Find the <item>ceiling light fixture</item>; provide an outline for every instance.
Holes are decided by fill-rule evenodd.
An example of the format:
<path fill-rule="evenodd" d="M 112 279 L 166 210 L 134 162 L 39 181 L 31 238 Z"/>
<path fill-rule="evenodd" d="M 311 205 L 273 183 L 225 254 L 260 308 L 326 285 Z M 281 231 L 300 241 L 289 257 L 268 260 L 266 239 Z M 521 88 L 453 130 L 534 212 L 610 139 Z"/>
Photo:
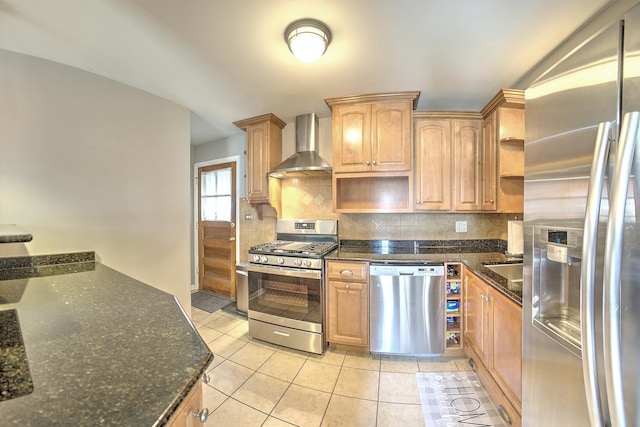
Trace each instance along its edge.
<path fill-rule="evenodd" d="M 291 52 L 302 62 L 314 62 L 323 55 L 331 41 L 331 33 L 328 27 L 320 21 L 313 19 L 306 18 L 295 21 L 288 25 L 284 33 L 285 39 Z"/>

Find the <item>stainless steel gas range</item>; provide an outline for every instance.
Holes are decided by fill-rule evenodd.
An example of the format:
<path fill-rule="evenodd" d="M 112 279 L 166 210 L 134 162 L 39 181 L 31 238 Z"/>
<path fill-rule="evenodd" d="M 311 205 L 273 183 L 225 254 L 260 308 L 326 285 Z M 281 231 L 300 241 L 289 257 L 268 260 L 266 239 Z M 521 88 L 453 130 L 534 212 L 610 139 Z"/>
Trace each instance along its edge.
<path fill-rule="evenodd" d="M 318 354 L 322 354 L 325 346 L 324 313 L 324 256 L 335 249 L 338 245 L 337 220 L 315 220 L 283 219 L 276 222 L 276 241 L 249 248 L 248 263 L 249 302 L 248 307 L 249 333 L 252 337 L 291 348 Z"/>

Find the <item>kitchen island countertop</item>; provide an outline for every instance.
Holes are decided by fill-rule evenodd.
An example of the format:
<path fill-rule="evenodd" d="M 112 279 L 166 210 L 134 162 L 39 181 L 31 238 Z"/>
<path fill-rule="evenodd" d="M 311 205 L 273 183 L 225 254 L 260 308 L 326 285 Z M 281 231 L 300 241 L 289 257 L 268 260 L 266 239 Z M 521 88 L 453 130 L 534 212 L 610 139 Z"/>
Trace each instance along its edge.
<path fill-rule="evenodd" d="M 485 265 L 504 263 L 521 263 L 523 258 L 505 255 L 502 242 L 494 240 L 459 241 L 381 241 L 341 241 L 340 245 L 336 250 L 325 256 L 325 260 L 351 260 L 373 262 L 410 263 L 414 262 L 435 263 L 462 263 L 467 267 L 517 304 L 522 306 L 522 291 L 510 288 L 505 278 L 488 269 Z"/>
<path fill-rule="evenodd" d="M 174 296 L 133 279 L 93 260 L 93 252 L 38 257 L 23 257 L 0 260 L 0 310 L 2 325 L 0 336 L 0 354 L 10 369 L 0 369 L 0 417 L 4 425 L 39 426 L 71 425 L 76 426 L 147 426 L 164 425 L 203 374 L 213 358 L 211 351 L 201 339 Z"/>

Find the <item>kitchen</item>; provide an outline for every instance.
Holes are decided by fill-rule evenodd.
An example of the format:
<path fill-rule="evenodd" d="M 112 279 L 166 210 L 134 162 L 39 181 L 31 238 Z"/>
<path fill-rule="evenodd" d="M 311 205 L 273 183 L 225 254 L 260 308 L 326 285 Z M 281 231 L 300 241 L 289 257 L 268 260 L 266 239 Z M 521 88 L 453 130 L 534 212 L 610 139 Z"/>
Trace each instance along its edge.
<path fill-rule="evenodd" d="M 133 156 L 138 161 L 127 165 L 126 173 L 119 176 L 115 172 L 117 168 L 110 167 L 108 163 L 97 162 L 87 165 L 82 171 L 92 182 L 75 184 L 65 179 L 61 179 L 54 165 L 38 164 L 45 173 L 33 178 L 19 172 L 18 167 L 28 162 L 25 157 L 18 157 L 15 168 L 2 183 L 11 182 L 11 188 L 25 189 L 25 184 L 34 178 L 43 182 L 52 178 L 56 179 L 56 184 L 76 185 L 89 200 L 96 202 L 94 207 L 73 206 L 81 212 L 105 212 L 113 214 L 112 218 L 122 218 L 122 214 L 98 197 L 92 196 L 91 184 L 101 184 L 99 191 L 109 190 L 102 177 L 108 175 L 119 188 L 125 189 L 135 183 L 136 187 L 131 193 L 116 197 L 123 205 L 141 209 L 146 218 L 154 218 L 155 224 L 137 220 L 126 223 L 127 232 L 117 231 L 121 235 L 129 234 L 133 237 L 121 239 L 116 245 L 112 240 L 103 238 L 104 233 L 98 233 L 95 224 L 86 224 L 82 221 L 82 232 L 72 233 L 72 238 L 64 248 L 72 250 L 83 249 L 96 249 L 108 264 L 128 272 L 146 282 L 154 283 L 180 296 L 184 306 L 188 298 L 188 289 L 177 288 L 169 282 L 180 283 L 190 282 L 187 277 L 191 275 L 188 252 L 191 245 L 185 232 L 185 224 L 188 220 L 189 213 L 175 206 L 189 206 L 188 196 L 179 191 L 168 191 L 175 186 L 182 188 L 190 185 L 184 175 L 188 175 L 190 168 L 189 162 L 183 151 L 177 149 L 173 151 L 160 144 L 154 144 L 147 147 L 132 147 L 113 154 L 97 144 L 94 146 L 71 146 L 65 156 L 88 154 L 95 150 L 96 157 L 103 156 L 114 160 L 115 164 L 122 164 L 118 160 L 121 155 Z M 422 233 L 416 237 L 435 238 L 451 238 L 450 232 L 455 234 L 455 221 L 467 221 L 467 231 L 465 238 L 486 238 L 488 234 L 475 235 L 479 229 L 490 229 L 493 238 L 504 238 L 506 233 L 506 221 L 511 218 L 506 216 L 498 220 L 498 226 L 492 224 L 494 214 L 400 214 L 343 214 L 340 221 L 342 230 L 353 230 L 355 238 L 366 237 L 384 239 L 392 238 L 391 232 L 396 226 L 409 230 L 416 228 Z M 42 226 L 32 232 L 41 239 L 35 239 L 32 248 L 42 253 L 48 253 L 61 247 L 55 242 L 64 235 Z M 330 206 L 326 201 L 330 199 L 331 191 L 314 182 L 315 187 L 305 189 L 300 200 L 305 200 L 305 196 L 315 199 L 313 207 L 318 207 L 328 214 L 332 213 Z M 253 227 L 259 228 L 258 232 L 265 234 L 258 241 L 266 241 L 273 238 L 275 219 L 271 218 L 263 221 L 264 227 L 258 227 L 257 215 L 249 209 L 246 214 L 255 214 L 254 220 L 239 225 L 250 233 Z M 53 202 L 55 209 L 51 209 L 52 201 L 40 196 L 35 202 L 40 203 L 38 212 L 47 212 L 55 217 L 69 217 L 70 206 L 61 206 Z M 171 130 L 174 136 L 183 139 L 188 129 L 188 111 L 176 111 L 180 121 Z M 35 218 L 28 222 L 44 223 L 45 219 L 25 208 L 10 213 L 22 218 Z M 162 164 L 174 176 L 167 176 L 160 182 L 150 179 L 140 179 L 140 175 L 158 176 L 158 164 Z M 194 151 L 195 163 L 203 160 L 200 155 L 207 150 L 211 151 L 221 147 L 196 147 Z M 178 270 L 164 267 L 157 259 L 164 260 L 181 260 Z M 158 132 L 147 136 L 157 142 L 169 137 L 163 135 L 162 128 Z M 131 202 L 136 194 L 146 194 L 150 197 L 143 203 Z M 156 165 L 150 164 L 145 156 L 152 149 L 158 157 L 153 157 Z M 118 225 L 107 221 L 102 224 L 108 230 L 119 230 Z M 135 120 L 149 120 L 142 116 L 125 123 L 129 128 L 135 129 Z M 427 215 L 435 220 L 435 224 L 425 224 L 420 219 Z M 160 117 L 163 110 L 170 107 L 157 105 L 158 109 L 156 119 Z M 181 165 L 174 169 L 170 164 L 176 159 L 181 159 Z M 88 134 L 95 135 L 95 128 L 88 126 L 84 131 Z M 100 247 L 94 247 L 93 236 L 100 237 Z M 241 218 L 245 218 L 245 211 L 250 207 L 241 205 Z M 167 216 L 159 219 L 154 215 L 160 212 L 168 212 Z M 118 88 L 126 99 L 130 99 L 125 88 Z M 109 99 L 109 92 L 105 90 L 99 94 L 105 99 Z M 151 262 L 156 267 L 152 269 L 140 266 Z M 49 74 L 54 78 L 61 74 L 52 69 Z M 244 135 L 232 138 L 232 142 L 244 140 Z M 163 237 L 154 232 L 154 224 L 162 232 Z M 117 253 L 125 244 L 128 249 L 125 253 Z M 82 97 L 82 91 L 66 95 Z M 209 159 L 228 157 L 225 155 L 210 156 Z M 417 236 L 408 231 L 399 238 L 407 236 Z M 179 223 L 184 225 L 176 227 L 175 217 L 180 218 Z M 294 210 L 290 212 L 291 217 L 300 217 Z M 79 123 L 68 123 L 68 127 L 78 127 Z M 174 197 L 160 202 L 166 194 Z M 333 95 L 352 94 L 351 90 Z M 59 158 L 54 151 L 50 158 L 55 159 Z M 321 153 L 325 154 L 330 152 L 321 147 Z M 241 148 L 233 154 L 242 155 Z M 160 191 L 155 185 L 162 186 L 164 191 Z M 420 98 L 429 98 L 425 92 Z M 233 120 L 240 119 L 244 116 L 235 116 Z M 74 228 L 68 225 L 64 231 Z M 81 74 L 74 78 L 85 78 Z M 16 222 L 7 218 L 6 222 Z M 51 149 L 45 146 L 36 148 Z M 107 195 L 113 200 L 112 193 Z M 39 119 L 47 119 L 44 115 Z M 291 137 L 288 142 L 292 145 Z M 324 99 L 319 97 L 320 103 Z M 32 194 L 27 190 L 25 194 Z M 221 151 L 229 151 L 225 148 Z M 271 223 L 273 228 L 269 229 Z"/>

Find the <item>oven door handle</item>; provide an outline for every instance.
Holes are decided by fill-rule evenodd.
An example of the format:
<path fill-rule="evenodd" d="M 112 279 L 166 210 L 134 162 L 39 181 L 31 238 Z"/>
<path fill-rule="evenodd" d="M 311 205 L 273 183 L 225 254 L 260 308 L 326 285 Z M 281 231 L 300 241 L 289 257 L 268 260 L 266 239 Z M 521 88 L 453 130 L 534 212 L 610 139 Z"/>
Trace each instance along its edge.
<path fill-rule="evenodd" d="M 298 269 L 294 269 L 282 267 L 274 266 L 266 266 L 249 264 L 247 267 L 248 272 L 252 272 L 268 274 L 275 274 L 285 276 L 305 278 L 316 279 L 321 279 L 322 275 L 321 271 L 316 270 Z"/>

